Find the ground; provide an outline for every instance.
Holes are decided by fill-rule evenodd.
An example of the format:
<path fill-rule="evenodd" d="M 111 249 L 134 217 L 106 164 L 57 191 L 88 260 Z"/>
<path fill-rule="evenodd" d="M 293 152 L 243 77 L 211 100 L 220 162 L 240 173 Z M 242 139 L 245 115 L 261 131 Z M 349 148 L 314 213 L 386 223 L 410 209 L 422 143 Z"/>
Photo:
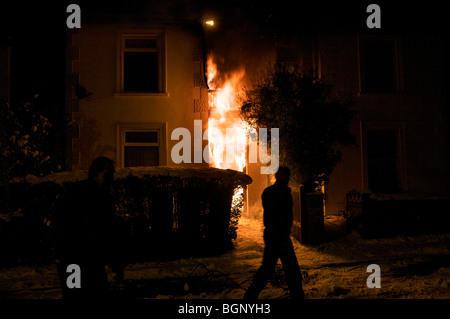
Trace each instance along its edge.
<path fill-rule="evenodd" d="M 402 236 L 386 239 L 363 239 L 357 232 L 347 233 L 343 231 L 341 218 L 331 216 L 325 218 L 326 242 L 318 245 L 303 245 L 293 238 L 295 249 L 304 278 L 304 289 L 307 299 L 450 299 L 450 234 L 443 234 L 412 236 Z M 260 265 L 264 246 L 262 235 L 263 226 L 261 222 L 253 219 L 241 218 L 234 250 L 217 257 L 191 258 L 162 262 L 150 262 L 133 264 L 126 267 L 124 280 L 120 283 L 113 281 L 113 274 L 109 272 L 110 289 L 112 294 L 125 298 L 178 299 L 241 299 L 254 273 Z M 55 265 L 31 267 L 21 266 L 0 270 L 0 299 L 60 299 L 61 295 Z M 289 299 L 280 264 L 272 280 L 259 296 L 266 299 Z M 381 288 L 368 288 L 367 280 L 371 273 L 366 270 L 370 264 L 380 265 L 381 275 Z"/>

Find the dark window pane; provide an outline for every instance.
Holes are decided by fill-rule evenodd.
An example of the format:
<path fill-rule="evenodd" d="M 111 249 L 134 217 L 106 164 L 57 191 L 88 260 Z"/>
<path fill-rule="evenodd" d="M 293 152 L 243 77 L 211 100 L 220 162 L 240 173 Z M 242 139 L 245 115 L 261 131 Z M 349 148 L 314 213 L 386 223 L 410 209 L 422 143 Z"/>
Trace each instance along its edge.
<path fill-rule="evenodd" d="M 373 193 L 392 193 L 398 191 L 397 182 L 397 170 L 395 161 L 369 161 L 368 163 L 369 187 Z"/>
<path fill-rule="evenodd" d="M 158 92 L 158 53 L 154 52 L 124 52 L 124 91 L 150 92 Z"/>
<path fill-rule="evenodd" d="M 395 47 L 393 42 L 389 41 L 364 41 L 362 50 L 363 54 L 363 61 L 364 87 L 365 91 L 372 92 L 392 92 L 396 91 L 396 76 L 395 53 Z"/>
<path fill-rule="evenodd" d="M 125 135 L 125 141 L 128 143 L 157 143 L 158 141 L 158 132 L 154 131 L 138 132 L 140 131 L 133 131 L 131 132 L 126 132 Z"/>
<path fill-rule="evenodd" d="M 148 166 L 159 166 L 159 149 L 157 146 L 145 147 L 125 146 L 124 150 L 125 156 L 125 167 Z"/>
<path fill-rule="evenodd" d="M 368 169 L 368 178 L 369 188 L 376 193 L 390 193 L 398 191 L 397 155 L 397 133 L 393 130 L 381 130 L 377 131 L 367 131 L 367 147 Z"/>
<path fill-rule="evenodd" d="M 395 159 L 397 150 L 396 135 L 396 131 L 388 130 L 381 130 L 379 131 L 367 131 L 367 150 L 369 159 Z"/>
<path fill-rule="evenodd" d="M 156 39 L 125 39 L 125 48 L 157 48 L 157 43 Z"/>

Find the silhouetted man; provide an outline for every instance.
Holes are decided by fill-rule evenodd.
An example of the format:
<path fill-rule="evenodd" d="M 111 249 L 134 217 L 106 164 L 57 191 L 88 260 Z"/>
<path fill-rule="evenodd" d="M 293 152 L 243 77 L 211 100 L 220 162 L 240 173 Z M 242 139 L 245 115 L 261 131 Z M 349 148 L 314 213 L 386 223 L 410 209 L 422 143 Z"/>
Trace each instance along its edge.
<path fill-rule="evenodd" d="M 290 178 L 290 171 L 288 167 L 280 166 L 275 176 L 276 180 L 275 184 L 266 188 L 263 192 L 262 197 L 262 202 L 264 210 L 264 236 L 265 246 L 263 260 L 261 267 L 257 271 L 249 288 L 244 297 L 247 299 L 257 299 L 260 293 L 263 289 L 272 275 L 279 258 L 281 259 L 282 264 L 290 294 L 292 299 L 304 299 L 304 293 L 302 287 L 302 281 L 301 272 L 299 266 L 290 237 L 290 234 L 293 221 L 293 201 L 290 188 L 287 186 Z"/>
<path fill-rule="evenodd" d="M 102 298 L 106 296 L 107 288 L 107 274 L 105 268 L 106 263 L 114 266 L 120 262 L 115 251 L 117 236 L 116 232 L 117 228 L 114 205 L 111 193 L 114 171 L 113 161 L 105 157 L 99 157 L 92 162 L 88 174 L 88 179 L 78 183 L 62 198 L 57 209 L 55 220 L 57 232 L 56 252 L 59 262 L 58 267 L 59 277 L 64 298 Z M 81 271 L 81 288 L 71 288 L 67 286 L 67 279 L 70 274 L 67 270 L 67 265 L 75 264 L 79 266 Z M 114 269 L 120 274 L 123 268 L 115 267 Z"/>

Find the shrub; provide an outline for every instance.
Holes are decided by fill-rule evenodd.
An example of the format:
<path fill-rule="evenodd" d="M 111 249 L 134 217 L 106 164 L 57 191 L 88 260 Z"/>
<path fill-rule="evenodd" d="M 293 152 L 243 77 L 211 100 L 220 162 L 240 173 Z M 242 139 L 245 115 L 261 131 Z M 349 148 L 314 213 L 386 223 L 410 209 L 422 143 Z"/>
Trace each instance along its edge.
<path fill-rule="evenodd" d="M 221 253 L 232 248 L 236 234 L 237 224 L 243 203 L 242 198 L 234 197 L 237 202 L 232 203 L 235 190 L 251 183 L 251 177 L 236 171 L 211 168 L 197 169 L 158 167 L 156 168 L 129 168 L 117 170 L 113 188 L 117 217 L 123 226 L 124 234 L 123 243 L 129 252 L 128 262 L 165 258 L 173 258 Z M 53 261 L 54 238 L 52 220 L 52 211 L 58 198 L 72 185 L 79 182 L 87 177 L 85 170 L 73 173 L 57 173 L 42 177 L 28 176 L 24 178 L 17 178 L 1 187 L 0 241 L 2 245 L 0 250 L 4 267 L 20 263 L 47 263 Z"/>
<path fill-rule="evenodd" d="M 279 128 L 279 145 L 280 163 L 291 168 L 292 178 L 295 182 L 303 185 L 307 191 L 314 191 L 316 187 L 328 182 L 329 176 L 336 165 L 341 159 L 341 153 L 337 145 L 350 145 L 355 144 L 355 138 L 351 135 L 349 127 L 354 113 L 349 109 L 352 103 L 350 99 L 332 95 L 332 86 L 313 74 L 309 75 L 301 73 L 294 68 L 276 65 L 253 79 L 253 90 L 246 90 L 241 98 L 241 113 L 244 120 L 253 127 Z"/>
<path fill-rule="evenodd" d="M 46 150 L 48 146 L 50 130 L 52 126 L 47 117 L 41 114 L 33 102 L 12 104 L 4 103 L 0 103 L 0 183 L 4 183 L 15 177 L 23 177 L 29 174 L 40 176 L 50 174 L 55 167 L 50 155 Z"/>

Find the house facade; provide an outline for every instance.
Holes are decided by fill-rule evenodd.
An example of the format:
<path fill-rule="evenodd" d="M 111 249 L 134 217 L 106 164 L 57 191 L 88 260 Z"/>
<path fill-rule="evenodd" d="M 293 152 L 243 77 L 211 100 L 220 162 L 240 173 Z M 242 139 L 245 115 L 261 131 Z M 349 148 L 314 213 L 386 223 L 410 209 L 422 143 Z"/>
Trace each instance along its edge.
<path fill-rule="evenodd" d="M 142 19 L 121 17 L 116 20 L 82 25 L 81 29 L 74 29 L 67 32 L 66 87 L 66 114 L 72 120 L 71 129 L 66 141 L 66 169 L 71 170 L 86 170 L 96 156 L 107 156 L 114 159 L 117 168 L 133 166 L 172 166 L 205 167 L 211 166 L 202 155 L 201 163 L 195 158 L 198 130 L 195 126 L 201 121 L 203 135 L 208 127 L 210 108 L 208 100 L 210 91 L 207 85 L 206 70 L 207 48 L 205 31 L 198 19 L 194 22 L 166 20 Z M 245 213 L 251 217 L 262 217 L 260 195 L 270 182 L 270 176 L 261 174 L 259 163 L 248 163 L 244 170 L 254 181 L 245 192 Z M 185 152 L 176 147 L 184 137 L 174 134 L 179 128 L 186 129 L 190 132 L 191 161 L 179 163 L 172 155 L 172 150 L 178 155 Z M 205 149 L 209 141 L 202 138 L 201 149 Z"/>
<path fill-rule="evenodd" d="M 351 94 L 354 101 L 355 118 L 351 129 L 358 145 L 342 148 L 342 160 L 336 167 L 331 175 L 329 184 L 325 186 L 325 214 L 338 214 L 345 209 L 345 194 L 351 191 L 376 194 L 381 197 L 399 199 L 420 199 L 442 197 L 447 197 L 450 191 L 449 184 L 448 109 L 445 90 L 443 43 L 439 35 L 409 32 L 398 34 L 370 34 L 324 35 L 317 40 L 317 62 L 316 67 L 321 74 L 332 83 L 336 94 Z"/>
<path fill-rule="evenodd" d="M 102 155 L 108 156 L 115 160 L 117 167 L 138 166 L 169 166 L 174 165 L 169 152 L 179 140 L 171 140 L 170 133 L 176 128 L 183 127 L 193 132 L 194 120 L 201 120 L 206 126 L 208 117 L 207 91 L 204 79 L 204 59 L 200 26 L 144 23 L 116 23 L 84 24 L 82 28 L 69 32 L 68 37 L 66 110 L 72 119 L 72 133 L 68 140 L 68 156 L 65 164 L 73 170 L 86 168 L 95 157 Z"/>
<path fill-rule="evenodd" d="M 325 214 L 338 215 L 345 210 L 346 194 L 353 190 L 362 193 L 369 192 L 395 198 L 424 198 L 449 195 L 449 173 L 448 121 L 442 65 L 444 57 L 441 38 L 423 34 L 329 33 L 313 35 L 300 35 L 294 39 L 275 41 L 264 48 L 270 48 L 242 61 L 246 69 L 246 84 L 250 83 L 249 76 L 263 66 L 263 61 L 297 65 L 303 72 L 314 70 L 333 85 L 333 94 L 351 96 L 354 102 L 355 117 L 350 128 L 358 144 L 342 148 L 342 161 L 335 167 L 328 184 L 324 186 L 325 198 Z M 67 140 L 66 167 L 72 170 L 86 169 L 95 157 L 103 155 L 113 158 L 117 167 L 136 166 L 168 166 L 179 165 L 171 159 L 171 150 L 180 141 L 171 137 L 172 130 L 182 127 L 194 134 L 194 120 L 202 120 L 203 130 L 207 129 L 209 112 L 208 101 L 208 89 L 205 78 L 206 54 L 205 34 L 200 24 L 192 23 L 143 19 L 122 20 L 84 25 L 79 29 L 70 30 L 67 37 L 66 86 L 66 111 L 72 120 L 72 129 Z M 271 183 L 270 176 L 259 174 L 259 165 L 248 164 L 246 171 L 254 180 L 247 193 L 248 214 L 252 217 L 262 217 L 260 198 L 263 189 Z M 209 163 L 194 163 L 192 147 L 192 165 L 201 166 Z"/>

